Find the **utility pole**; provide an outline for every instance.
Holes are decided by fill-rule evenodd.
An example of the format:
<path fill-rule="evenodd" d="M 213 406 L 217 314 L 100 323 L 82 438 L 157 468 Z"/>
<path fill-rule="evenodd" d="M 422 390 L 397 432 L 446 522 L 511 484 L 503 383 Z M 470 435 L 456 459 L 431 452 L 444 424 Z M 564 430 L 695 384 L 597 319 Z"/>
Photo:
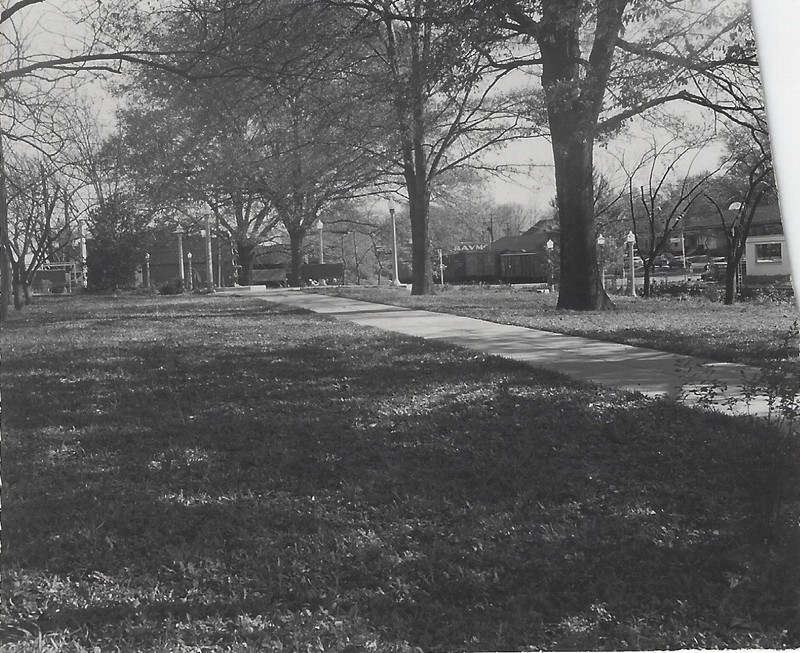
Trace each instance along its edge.
<path fill-rule="evenodd" d="M 0 322 L 4 322 L 8 319 L 8 315 L 12 292 L 10 261 L 8 243 L 8 211 L 4 154 L 3 132 L 0 132 L 0 296 Z"/>
<path fill-rule="evenodd" d="M 206 267 L 207 289 L 209 293 L 214 292 L 213 265 L 212 253 L 211 232 L 210 216 L 206 212 L 205 219 L 206 263 Z"/>

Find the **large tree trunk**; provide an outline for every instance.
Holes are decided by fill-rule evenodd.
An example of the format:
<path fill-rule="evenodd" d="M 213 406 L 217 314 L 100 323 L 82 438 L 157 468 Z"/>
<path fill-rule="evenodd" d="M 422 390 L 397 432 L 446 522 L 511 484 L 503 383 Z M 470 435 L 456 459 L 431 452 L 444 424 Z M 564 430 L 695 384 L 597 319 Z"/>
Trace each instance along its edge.
<path fill-rule="evenodd" d="M 10 255 L 7 244 L 8 232 L 8 211 L 4 157 L 4 148 L 2 134 L 0 132 L 0 322 L 4 322 L 8 317 L 8 308 L 11 302 L 12 288 Z"/>
<path fill-rule="evenodd" d="M 595 310 L 612 308 L 613 304 L 604 290 L 598 264 L 594 215 L 593 152 L 595 133 L 622 20 L 626 0 L 598 0 L 596 5 L 597 21 L 594 40 L 588 60 L 582 50 L 580 27 L 584 19 L 585 4 L 580 0 L 543 0 L 541 4 L 542 16 L 536 31 L 542 62 L 542 84 L 544 89 L 554 157 L 557 202 L 561 227 L 560 242 L 561 273 L 558 308 L 578 310 Z"/>
<path fill-rule="evenodd" d="M 239 266 L 239 277 L 238 281 L 239 285 L 246 286 L 251 285 L 253 268 L 255 247 L 254 244 L 237 241 L 237 255 Z"/>
<path fill-rule="evenodd" d="M 749 236 L 753 218 L 756 209 L 760 203 L 763 192 L 761 192 L 751 206 L 740 225 L 734 225 L 732 236 L 729 241 L 726 259 L 724 304 L 731 305 L 735 302 L 738 294 L 737 271 L 745 251 L 746 240 Z"/>
<path fill-rule="evenodd" d="M 738 293 L 737 272 L 741 258 L 744 252 L 743 243 L 741 250 L 739 247 L 738 239 L 734 238 L 734 242 L 726 257 L 725 284 L 724 305 L 731 305 L 735 303 Z"/>
<path fill-rule="evenodd" d="M 558 308 L 577 310 L 595 310 L 612 308 L 613 304 L 602 286 L 602 280 L 597 263 L 597 250 L 594 219 L 594 206 L 592 173 L 593 153 L 593 139 L 576 135 L 574 131 L 553 129 L 553 123 L 559 124 L 558 118 L 554 116 L 551 120 L 552 141 L 554 154 L 557 200 L 561 228 L 560 239 L 560 279 Z"/>
<path fill-rule="evenodd" d="M 434 293 L 434 288 L 429 247 L 429 203 L 427 186 L 424 181 L 409 188 L 409 194 L 410 202 L 409 207 L 412 238 L 412 295 L 426 295 Z"/>
<path fill-rule="evenodd" d="M 643 297 L 650 297 L 652 293 L 652 269 L 650 265 L 646 264 L 643 269 Z"/>
<path fill-rule="evenodd" d="M 0 321 L 5 321 L 8 317 L 8 308 L 12 302 L 12 280 L 11 263 L 8 254 L 8 248 L 2 247 L 0 250 Z"/>
<path fill-rule="evenodd" d="M 299 287 L 301 284 L 301 273 L 303 262 L 302 257 L 303 247 L 303 243 L 306 231 L 304 227 L 296 227 L 290 230 L 289 229 L 291 259 L 288 280 L 289 285 L 293 287 Z"/>
<path fill-rule="evenodd" d="M 13 277 L 12 275 L 13 291 L 13 302 L 15 310 L 20 310 L 23 308 L 24 302 L 22 287 L 22 281 L 19 266 L 19 262 L 13 262 L 12 269 Z"/>
<path fill-rule="evenodd" d="M 725 284 L 724 305 L 731 305 L 735 303 L 737 292 L 737 282 L 736 265 L 731 266 L 729 262 L 725 277 Z"/>

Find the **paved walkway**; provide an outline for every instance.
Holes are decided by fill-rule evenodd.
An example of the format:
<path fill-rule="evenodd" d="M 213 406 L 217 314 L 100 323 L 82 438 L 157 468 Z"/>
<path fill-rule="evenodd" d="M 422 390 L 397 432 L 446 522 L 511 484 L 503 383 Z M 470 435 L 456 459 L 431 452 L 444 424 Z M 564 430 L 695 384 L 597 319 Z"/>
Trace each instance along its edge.
<path fill-rule="evenodd" d="M 236 295 L 256 298 L 301 308 L 340 319 L 385 330 L 433 340 L 439 340 L 485 353 L 522 361 L 530 365 L 560 372 L 577 379 L 639 392 L 649 396 L 664 396 L 681 400 L 688 404 L 696 404 L 704 394 L 711 378 L 720 393 L 716 401 L 721 410 L 767 416 L 769 408 L 765 397 L 759 397 L 747 402 L 742 395 L 742 385 L 745 379 L 753 379 L 758 373 L 758 369 L 738 364 L 716 362 L 649 349 L 559 334 L 516 326 L 504 325 L 471 318 L 373 303 L 288 289 L 234 290 Z"/>

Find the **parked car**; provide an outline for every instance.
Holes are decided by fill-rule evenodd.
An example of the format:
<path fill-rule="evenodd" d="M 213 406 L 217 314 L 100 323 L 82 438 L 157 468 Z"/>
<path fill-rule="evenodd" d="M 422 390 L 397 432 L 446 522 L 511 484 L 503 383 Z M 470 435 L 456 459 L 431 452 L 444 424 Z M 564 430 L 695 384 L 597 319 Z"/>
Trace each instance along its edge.
<path fill-rule="evenodd" d="M 683 258 L 669 253 L 659 255 L 654 261 L 655 268 L 677 268 L 682 269 L 687 266 Z"/>

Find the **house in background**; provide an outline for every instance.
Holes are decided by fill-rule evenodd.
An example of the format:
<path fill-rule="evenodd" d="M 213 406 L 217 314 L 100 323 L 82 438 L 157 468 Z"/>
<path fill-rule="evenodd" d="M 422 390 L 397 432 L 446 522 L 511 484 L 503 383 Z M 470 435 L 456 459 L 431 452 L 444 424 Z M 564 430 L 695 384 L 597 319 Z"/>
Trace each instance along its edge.
<path fill-rule="evenodd" d="M 775 205 L 762 205 L 757 208 L 754 214 L 742 262 L 742 279 L 745 285 L 758 285 L 788 282 L 790 273 L 788 255 L 779 206 Z M 684 247 L 687 256 L 705 254 L 712 257 L 722 257 L 726 255 L 728 246 L 723 224 L 717 211 L 705 210 L 687 214 L 669 240 L 669 252 L 675 255 L 680 255 Z M 730 225 L 735 217 L 737 211 L 723 210 L 726 224 Z"/>
<path fill-rule="evenodd" d="M 710 256 L 725 256 L 727 249 L 727 241 L 725 237 L 723 222 L 716 211 L 705 208 L 701 211 L 688 211 L 669 241 L 669 252 L 680 256 L 683 245 L 687 256 L 706 254 Z M 774 235 L 783 233 L 780 211 L 778 205 L 763 205 L 756 208 L 749 236 Z M 725 222 L 729 226 L 734 220 L 736 211 L 722 210 Z M 684 243 L 680 242 L 683 235 Z"/>
<path fill-rule="evenodd" d="M 790 279 L 790 268 L 785 234 L 776 234 L 749 236 L 745 246 L 745 285 L 759 285 L 777 283 L 788 283 Z"/>

